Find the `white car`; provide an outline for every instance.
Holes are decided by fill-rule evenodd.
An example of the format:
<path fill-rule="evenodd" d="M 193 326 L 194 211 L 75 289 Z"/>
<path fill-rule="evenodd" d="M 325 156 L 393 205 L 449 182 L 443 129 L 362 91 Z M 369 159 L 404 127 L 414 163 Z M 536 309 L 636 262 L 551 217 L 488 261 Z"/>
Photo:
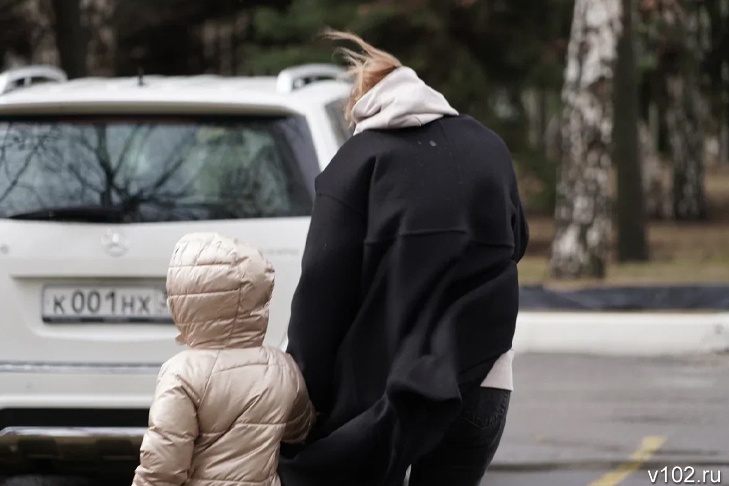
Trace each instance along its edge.
<path fill-rule="evenodd" d="M 46 66 L 33 66 L 0 73 L 0 384 L 0 476 L 18 467 L 71 463 L 92 454 L 93 460 L 136 461 L 160 364 L 182 349 L 173 342 L 176 333 L 166 307 L 165 276 L 173 245 L 183 234 L 195 231 L 215 231 L 252 242 L 273 262 L 277 274 L 266 344 L 284 347 L 291 300 L 297 284 L 313 198 L 313 180 L 350 134 L 341 111 L 351 86 L 339 78 L 341 67 L 314 64 L 288 68 L 275 77 L 227 78 L 207 75 L 183 77 L 88 78 L 69 81 L 61 70 Z"/>

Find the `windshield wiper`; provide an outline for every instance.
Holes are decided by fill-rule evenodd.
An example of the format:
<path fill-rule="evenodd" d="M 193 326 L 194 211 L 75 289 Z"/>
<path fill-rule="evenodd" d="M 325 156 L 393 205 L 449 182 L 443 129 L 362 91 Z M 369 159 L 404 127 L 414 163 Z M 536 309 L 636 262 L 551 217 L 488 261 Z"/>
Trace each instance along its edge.
<path fill-rule="evenodd" d="M 24 220 L 51 221 L 66 221 L 96 223 L 118 223 L 123 221 L 125 213 L 121 208 L 92 206 L 74 206 L 70 207 L 54 207 L 7 215 L 7 219 Z"/>

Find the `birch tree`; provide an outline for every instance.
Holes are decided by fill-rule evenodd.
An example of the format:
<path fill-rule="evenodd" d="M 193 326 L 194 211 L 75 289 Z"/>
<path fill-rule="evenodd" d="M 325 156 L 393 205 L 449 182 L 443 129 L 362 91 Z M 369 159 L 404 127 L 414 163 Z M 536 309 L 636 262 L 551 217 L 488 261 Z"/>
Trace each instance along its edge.
<path fill-rule="evenodd" d="M 671 184 L 665 177 L 664 165 L 659 153 L 656 143 L 648 125 L 644 122 L 639 122 L 639 131 L 640 148 L 642 165 L 643 191 L 645 198 L 645 210 L 647 218 L 665 220 L 672 218 L 672 201 L 670 188 Z"/>
<path fill-rule="evenodd" d="M 562 97 L 565 105 L 562 126 L 562 153 L 555 214 L 555 231 L 550 264 L 550 274 L 556 278 L 601 277 L 605 275 L 611 223 L 610 198 L 610 171 L 611 167 L 610 144 L 613 123 L 612 88 L 618 41 L 621 34 L 621 0 L 576 0 Z"/>
<path fill-rule="evenodd" d="M 701 92 L 699 79 L 701 50 L 697 40 L 696 27 L 698 20 L 682 7 L 678 0 L 661 0 L 659 10 L 664 27 L 664 42 L 661 62 L 664 73 L 664 92 L 665 102 L 664 117 L 670 150 L 673 161 L 673 217 L 678 220 L 700 220 L 707 216 L 706 198 L 704 189 L 705 141 L 704 117 L 706 106 Z"/>

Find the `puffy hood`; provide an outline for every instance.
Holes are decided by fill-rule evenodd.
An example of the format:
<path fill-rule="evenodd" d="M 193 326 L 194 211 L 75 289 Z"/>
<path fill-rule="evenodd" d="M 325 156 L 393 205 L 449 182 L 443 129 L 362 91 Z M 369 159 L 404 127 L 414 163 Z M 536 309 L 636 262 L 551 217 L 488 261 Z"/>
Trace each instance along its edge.
<path fill-rule="evenodd" d="M 423 125 L 447 115 L 458 115 L 457 111 L 451 107 L 443 95 L 426 85 L 410 67 L 399 67 L 393 71 L 360 98 L 353 108 L 352 115 L 356 125 L 355 134 L 370 129 L 390 129 L 410 127 Z"/>
<path fill-rule="evenodd" d="M 274 271 L 272 265 L 253 247 L 245 243 L 213 233 L 193 233 L 185 236 L 177 243 L 168 269 L 167 282 L 168 302 L 173 319 L 180 332 L 177 342 L 193 347 L 215 349 L 235 347 L 252 347 L 262 345 L 268 325 L 269 306 L 274 284 Z"/>

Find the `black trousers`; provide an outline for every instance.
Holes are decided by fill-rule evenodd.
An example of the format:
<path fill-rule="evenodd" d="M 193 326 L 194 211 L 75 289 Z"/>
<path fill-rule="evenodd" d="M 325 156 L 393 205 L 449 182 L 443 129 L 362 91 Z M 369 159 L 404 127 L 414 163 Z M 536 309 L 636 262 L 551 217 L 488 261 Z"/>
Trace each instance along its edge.
<path fill-rule="evenodd" d="M 492 388 L 477 388 L 464 397 L 463 408 L 459 416 L 446 434 L 441 443 L 411 466 L 408 486 L 478 486 L 493 458 L 500 443 L 506 422 L 511 392 Z"/>

